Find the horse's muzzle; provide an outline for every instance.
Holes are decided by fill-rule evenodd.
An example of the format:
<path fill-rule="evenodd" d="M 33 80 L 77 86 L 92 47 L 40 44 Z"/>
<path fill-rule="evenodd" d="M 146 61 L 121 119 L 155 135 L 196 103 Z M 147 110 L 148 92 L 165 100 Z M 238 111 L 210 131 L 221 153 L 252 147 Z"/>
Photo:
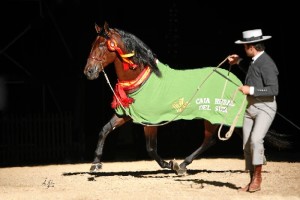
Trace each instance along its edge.
<path fill-rule="evenodd" d="M 89 80 L 93 80 L 98 78 L 100 70 L 99 72 L 99 70 L 97 66 L 93 66 L 95 67 L 88 68 L 88 69 L 84 71 L 84 73 L 87 77 Z"/>

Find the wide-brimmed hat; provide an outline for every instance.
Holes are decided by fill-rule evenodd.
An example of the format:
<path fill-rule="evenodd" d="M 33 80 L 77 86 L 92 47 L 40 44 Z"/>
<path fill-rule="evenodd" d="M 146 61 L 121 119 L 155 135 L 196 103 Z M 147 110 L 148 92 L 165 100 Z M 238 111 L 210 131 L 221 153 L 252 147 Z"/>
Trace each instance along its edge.
<path fill-rule="evenodd" d="M 273 36 L 263 36 L 262 31 L 261 29 L 256 29 L 252 30 L 245 31 L 241 34 L 243 35 L 243 39 L 235 41 L 236 44 L 242 44 L 253 43 L 263 41 L 271 38 Z"/>

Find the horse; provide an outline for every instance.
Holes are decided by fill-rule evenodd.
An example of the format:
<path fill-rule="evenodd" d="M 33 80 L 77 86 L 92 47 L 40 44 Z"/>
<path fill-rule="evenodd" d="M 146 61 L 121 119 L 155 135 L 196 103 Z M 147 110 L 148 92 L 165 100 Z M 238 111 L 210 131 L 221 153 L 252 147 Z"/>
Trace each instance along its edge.
<path fill-rule="evenodd" d="M 97 35 L 93 43 L 83 72 L 89 81 L 99 78 L 100 71 L 104 73 L 106 79 L 109 81 L 104 69 L 113 62 L 118 81 L 114 88 L 110 85 L 113 92 L 113 100 L 111 105 L 115 112 L 111 119 L 103 126 L 100 132 L 94 159 L 90 168 L 90 172 L 94 172 L 100 170 L 102 166 L 101 158 L 103 154 L 104 143 L 108 135 L 115 129 L 130 121 L 139 124 L 143 126 L 147 152 L 151 158 L 155 160 L 161 168 L 173 170 L 178 175 L 183 175 L 187 173 L 187 167 L 196 158 L 214 144 L 216 143 L 218 132 L 220 140 L 225 138 L 220 137 L 220 131 L 224 124 L 230 128 L 226 135 L 228 139 L 235 127 L 241 127 L 243 119 L 241 117 L 245 111 L 246 106 L 245 101 L 245 95 L 238 91 L 238 86 L 242 85 L 241 81 L 233 74 L 229 71 L 219 67 L 206 67 L 188 70 L 176 70 L 161 62 L 148 46 L 136 36 L 126 31 L 116 28 L 111 28 L 106 21 L 102 27 L 95 23 L 95 28 Z M 204 139 L 200 146 L 179 164 L 174 160 L 167 162 L 158 155 L 157 150 L 157 139 L 158 127 L 179 119 L 189 120 L 198 119 L 203 120 L 204 124 Z M 170 99 L 166 97 L 174 95 L 167 93 L 179 85 L 188 85 L 190 89 L 176 89 L 177 96 Z M 171 86 L 165 86 L 164 82 L 172 81 Z M 159 92 L 163 87 L 167 87 L 167 90 Z M 189 112 L 193 114 L 184 114 Z"/>

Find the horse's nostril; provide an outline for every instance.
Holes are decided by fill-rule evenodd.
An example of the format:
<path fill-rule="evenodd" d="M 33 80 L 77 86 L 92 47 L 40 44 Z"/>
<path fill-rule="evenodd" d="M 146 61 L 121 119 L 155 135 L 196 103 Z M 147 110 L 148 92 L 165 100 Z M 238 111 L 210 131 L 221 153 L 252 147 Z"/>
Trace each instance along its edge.
<path fill-rule="evenodd" d="M 93 69 L 89 69 L 88 72 L 88 74 L 92 74 L 93 73 Z"/>

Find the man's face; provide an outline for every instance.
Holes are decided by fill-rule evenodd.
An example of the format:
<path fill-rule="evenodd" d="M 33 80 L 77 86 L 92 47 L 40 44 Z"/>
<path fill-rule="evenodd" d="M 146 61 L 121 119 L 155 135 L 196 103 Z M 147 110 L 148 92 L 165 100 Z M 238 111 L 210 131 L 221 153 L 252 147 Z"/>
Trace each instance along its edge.
<path fill-rule="evenodd" d="M 253 57 L 255 54 L 255 49 L 253 45 L 251 44 L 244 44 L 244 48 L 246 53 L 248 57 Z"/>

